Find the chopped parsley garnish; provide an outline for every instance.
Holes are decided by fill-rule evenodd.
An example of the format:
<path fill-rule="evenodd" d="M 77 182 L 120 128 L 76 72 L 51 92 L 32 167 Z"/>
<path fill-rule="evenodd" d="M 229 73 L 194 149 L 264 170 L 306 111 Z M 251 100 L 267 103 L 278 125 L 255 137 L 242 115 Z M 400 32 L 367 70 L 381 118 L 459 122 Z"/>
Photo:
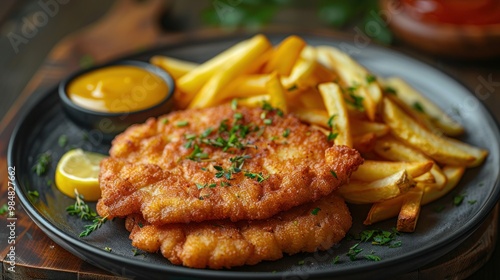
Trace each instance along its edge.
<path fill-rule="evenodd" d="M 187 158 L 194 161 L 198 161 L 202 159 L 206 159 L 208 158 L 208 154 L 203 152 L 203 151 L 198 145 L 194 145 L 194 149 L 191 153 Z M 188 142 L 189 144 L 189 141 Z"/>
<path fill-rule="evenodd" d="M 412 106 L 413 108 L 414 109 L 419 112 L 421 113 L 425 113 L 424 107 L 423 106 L 420 102 L 416 101 L 415 101 Z"/>
<path fill-rule="evenodd" d="M 328 126 L 331 130 L 328 135 L 327 138 L 328 141 L 333 141 L 337 138 L 338 134 L 339 134 L 337 130 L 337 126 L 335 125 L 334 120 L 337 115 L 335 114 L 331 116 L 330 116 L 327 122 L 327 123 Z"/>
<path fill-rule="evenodd" d="M 304 260 L 300 260 L 299 262 L 298 260 L 298 265 L 304 265 L 305 263 L 305 261 Z"/>
<path fill-rule="evenodd" d="M 160 121 L 164 124 L 166 124 L 170 121 L 166 118 L 165 118 Z"/>
<path fill-rule="evenodd" d="M 362 242 L 371 242 L 372 245 L 389 246 L 394 242 L 395 242 L 395 238 L 399 235 L 399 232 L 395 230 L 390 231 L 377 229 L 375 230 L 365 230 L 360 233 L 359 236 L 355 237 L 357 239 L 361 241 Z"/>
<path fill-rule="evenodd" d="M 346 91 L 345 89 L 344 92 L 347 91 L 347 98 L 345 98 L 345 102 L 350 105 L 355 109 L 359 111 L 364 111 L 364 109 L 363 102 L 364 98 L 355 94 L 355 92 L 358 88 L 358 86 L 350 86 L 352 87 L 348 87 Z"/>
<path fill-rule="evenodd" d="M 199 200 L 204 200 L 206 198 L 210 197 L 210 194 L 205 194 L 207 195 L 203 195 L 199 197 Z"/>
<path fill-rule="evenodd" d="M 38 198 L 39 196 L 39 195 L 38 191 L 34 190 L 36 191 L 28 191 L 28 195 L 33 198 Z"/>
<path fill-rule="evenodd" d="M 104 250 L 108 252 L 111 252 L 112 250 L 112 248 L 108 247 L 104 247 Z"/>
<path fill-rule="evenodd" d="M 331 170 L 330 171 L 330 172 L 334 178 L 338 179 L 338 177 L 335 171 Z"/>
<path fill-rule="evenodd" d="M 457 206 L 461 205 L 465 197 L 465 195 L 460 194 L 453 196 L 453 203 L 456 207 Z"/>
<path fill-rule="evenodd" d="M 131 251 L 133 252 L 133 256 L 145 255 L 144 254 L 144 252 L 142 252 L 139 250 L 135 248 Z"/>
<path fill-rule="evenodd" d="M 238 101 L 237 99 L 233 99 L 231 102 L 231 107 L 233 111 L 237 110 L 238 106 Z"/>
<path fill-rule="evenodd" d="M 235 120 L 239 120 L 243 118 L 243 115 L 239 112 L 235 112 L 233 116 Z"/>
<path fill-rule="evenodd" d="M 51 155 L 49 152 L 45 152 L 39 156 L 37 161 L 35 165 L 33 166 L 32 170 L 39 176 L 43 176 L 48 170 L 50 164 L 52 160 Z"/>
<path fill-rule="evenodd" d="M 250 156 L 246 155 L 239 155 L 241 156 L 236 156 L 229 159 L 230 160 L 231 164 L 230 168 L 226 169 L 225 169 L 221 166 L 214 166 L 214 168 L 217 172 L 215 173 L 215 177 L 218 178 L 224 177 L 228 180 L 231 180 L 233 174 L 241 172 L 245 160 L 250 158 Z"/>
<path fill-rule="evenodd" d="M 175 123 L 175 126 L 180 127 L 184 127 L 188 125 L 189 123 L 188 121 L 184 120 L 183 121 L 179 121 Z"/>
<path fill-rule="evenodd" d="M 381 259 L 380 257 L 373 254 L 367 254 L 369 255 L 365 255 L 364 257 L 369 260 L 374 261 L 380 261 Z"/>
<path fill-rule="evenodd" d="M 258 182 L 260 183 L 266 180 L 269 176 L 265 177 L 260 171 L 259 173 L 245 172 L 244 175 L 245 176 L 249 178 L 254 179 Z"/>
<path fill-rule="evenodd" d="M 272 119 L 265 119 L 263 120 L 264 124 L 269 125 L 273 124 L 272 123 Z"/>
<path fill-rule="evenodd" d="M 4 214 L 8 213 L 8 206 L 6 202 L 5 205 L 4 203 L 0 209 L 0 215 L 6 215 Z"/>
<path fill-rule="evenodd" d="M 468 203 L 471 205 L 475 204 L 477 201 L 478 200 L 468 200 Z"/>
<path fill-rule="evenodd" d="M 334 120 L 337 115 L 335 114 L 331 116 L 330 116 L 327 122 L 327 124 L 329 128 L 333 128 L 335 127 L 334 122 Z"/>
<path fill-rule="evenodd" d="M 273 107 L 269 102 L 265 101 L 264 100 L 262 107 L 262 109 L 268 112 L 276 112 L 277 115 L 281 117 L 285 116 L 284 115 L 283 111 L 281 109 Z"/>
<path fill-rule="evenodd" d="M 203 184 L 195 183 L 195 184 L 197 188 L 197 189 L 201 189 L 205 188 L 207 184 Z"/>
<path fill-rule="evenodd" d="M 288 128 L 286 128 L 282 135 L 283 137 L 287 138 L 290 134 L 290 129 Z"/>
<path fill-rule="evenodd" d="M 289 88 L 288 87 L 287 91 L 293 91 L 298 89 L 297 85 L 295 84 L 293 85 Z"/>
<path fill-rule="evenodd" d="M 197 189 L 202 189 L 207 187 L 210 188 L 214 188 L 218 185 L 216 183 L 212 183 L 208 184 L 209 183 L 202 184 L 196 183 L 195 186 L 196 184 Z"/>
<path fill-rule="evenodd" d="M 389 248 L 397 248 L 402 246 L 402 242 L 398 240 L 399 241 L 396 241 L 392 242 L 389 246 Z"/>
<path fill-rule="evenodd" d="M 332 261 L 332 264 L 336 264 L 339 263 L 340 259 L 340 256 L 337 255 Z"/>
<path fill-rule="evenodd" d="M 375 82 L 377 80 L 376 76 L 375 76 L 371 74 L 367 74 L 366 78 L 366 82 L 369 84 Z"/>
<path fill-rule="evenodd" d="M 387 85 L 384 89 L 384 92 L 392 95 L 397 95 L 397 90 L 392 87 L 388 86 Z"/>
<path fill-rule="evenodd" d="M 346 254 L 350 259 L 352 261 L 356 260 L 357 255 L 363 251 L 363 249 L 357 247 L 361 244 L 360 243 L 356 243 L 356 244 L 349 248 L 349 252 Z"/>
<path fill-rule="evenodd" d="M 329 132 L 328 137 L 327 135 L 327 140 L 331 142 L 332 141 L 333 141 L 338 137 L 338 133 Z"/>
<path fill-rule="evenodd" d="M 317 207 L 315 208 L 311 211 L 312 216 L 313 215 L 317 215 L 318 213 L 321 209 L 319 207 Z"/>
<path fill-rule="evenodd" d="M 60 135 L 60 137 L 58 139 L 58 144 L 60 147 L 64 147 L 66 146 L 68 142 L 68 138 L 67 136 L 63 134 L 64 135 Z"/>
<path fill-rule="evenodd" d="M 394 248 L 401 247 L 402 244 L 401 241 L 395 239 L 400 233 L 394 229 L 391 231 L 382 230 L 376 229 L 378 230 L 365 230 L 353 238 L 360 241 L 348 249 L 349 250 L 347 254 L 352 262 L 353 261 L 356 260 L 358 255 L 364 250 L 358 246 L 362 243 L 368 242 L 376 246 L 386 246 L 390 248 Z M 373 261 L 380 261 L 381 259 L 379 256 L 375 255 L 373 251 L 369 254 L 363 255 L 364 258 Z"/>

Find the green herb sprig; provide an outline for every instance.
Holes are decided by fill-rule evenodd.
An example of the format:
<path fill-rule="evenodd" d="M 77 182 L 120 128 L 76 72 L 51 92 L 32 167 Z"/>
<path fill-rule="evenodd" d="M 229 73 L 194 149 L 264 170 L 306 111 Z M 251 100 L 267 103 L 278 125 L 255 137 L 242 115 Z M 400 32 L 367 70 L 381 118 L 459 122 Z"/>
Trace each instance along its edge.
<path fill-rule="evenodd" d="M 75 192 L 76 200 L 74 204 L 67 207 L 66 210 L 67 213 L 72 216 L 78 216 L 81 220 L 85 220 L 90 221 L 96 218 L 97 217 L 97 213 L 92 210 L 85 202 L 83 199 L 83 196 L 79 194 L 77 190 L 75 188 Z"/>
<path fill-rule="evenodd" d="M 67 213 L 72 216 L 78 216 L 81 220 L 92 221 L 92 224 L 86 225 L 84 226 L 84 230 L 79 235 L 79 237 L 85 237 L 89 235 L 93 232 L 98 229 L 107 221 L 107 217 L 101 217 L 93 210 L 87 205 L 83 199 L 83 196 L 79 194 L 75 188 L 75 196 L 76 200 L 74 204 L 67 207 L 66 210 Z"/>
<path fill-rule="evenodd" d="M 49 168 L 52 158 L 51 154 L 48 152 L 44 152 L 46 153 L 42 153 L 38 158 L 35 164 L 32 169 L 38 176 L 42 176 L 45 175 Z"/>

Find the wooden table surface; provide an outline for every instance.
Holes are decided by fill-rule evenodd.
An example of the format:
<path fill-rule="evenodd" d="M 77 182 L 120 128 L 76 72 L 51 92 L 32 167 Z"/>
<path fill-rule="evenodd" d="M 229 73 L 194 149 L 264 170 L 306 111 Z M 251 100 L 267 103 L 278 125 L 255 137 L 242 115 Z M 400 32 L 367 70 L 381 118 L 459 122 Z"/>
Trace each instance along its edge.
<path fill-rule="evenodd" d="M 82 59 L 89 57 L 97 64 L 146 48 L 182 41 L 194 37 L 212 37 L 220 33 L 216 30 L 206 30 L 188 34 L 166 34 L 159 29 L 156 21 L 160 8 L 165 2 L 158 0 L 153 0 L 141 5 L 134 1 L 127 0 L 113 6 L 105 17 L 91 26 L 68 36 L 54 47 L 44 63 L 0 123 L 0 206 L 7 202 L 8 181 L 6 155 L 8 142 L 18 116 L 34 96 L 70 73 L 80 68 Z M 53 242 L 36 226 L 22 209 L 21 205 L 16 200 L 16 264 L 15 273 L 8 270 L 9 233 L 5 225 L 9 222 L 6 215 L 0 216 L 0 257 L 2 264 L 0 271 L 0 279 L 122 279 L 93 266 L 74 256 Z M 401 277 L 408 279 L 442 279 L 446 278 L 461 279 L 500 279 L 500 256 L 497 230 L 499 219 L 498 206 L 476 233 L 457 249 L 451 252 L 438 261 L 424 267 L 418 271 Z M 488 107 L 498 121 L 500 117 L 500 71 L 498 61 L 472 62 L 463 63 L 449 61 L 437 63 L 433 58 L 419 54 L 406 46 L 399 46 L 397 49 L 427 62 L 460 80 Z"/>

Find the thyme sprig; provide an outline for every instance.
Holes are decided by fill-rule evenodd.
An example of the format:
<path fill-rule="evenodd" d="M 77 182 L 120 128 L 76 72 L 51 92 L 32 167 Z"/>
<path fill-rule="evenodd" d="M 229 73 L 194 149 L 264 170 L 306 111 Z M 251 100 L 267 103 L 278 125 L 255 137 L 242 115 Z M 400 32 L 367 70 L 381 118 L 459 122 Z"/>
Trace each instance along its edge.
<path fill-rule="evenodd" d="M 80 233 L 79 237 L 85 237 L 89 235 L 93 232 L 100 228 L 107 220 L 107 217 L 103 217 L 97 216 L 92 222 L 92 224 L 86 225 L 84 226 L 85 230 Z"/>
<path fill-rule="evenodd" d="M 72 216 L 78 216 L 81 220 L 85 220 L 89 221 L 95 219 L 93 218 L 97 217 L 97 213 L 92 210 L 85 202 L 82 195 L 78 193 L 76 189 L 74 190 L 75 194 L 76 200 L 74 204 L 67 207 L 66 210 L 67 213 Z"/>
<path fill-rule="evenodd" d="M 89 235 L 93 232 L 98 229 L 107 221 L 107 217 L 101 217 L 93 210 L 87 205 L 83 199 L 83 196 L 79 194 L 75 188 L 75 196 L 76 200 L 74 204 L 67 207 L 66 210 L 67 213 L 72 216 L 78 216 L 81 220 L 92 221 L 92 224 L 86 225 L 84 226 L 84 230 L 79 235 L 79 237 L 85 237 Z"/>

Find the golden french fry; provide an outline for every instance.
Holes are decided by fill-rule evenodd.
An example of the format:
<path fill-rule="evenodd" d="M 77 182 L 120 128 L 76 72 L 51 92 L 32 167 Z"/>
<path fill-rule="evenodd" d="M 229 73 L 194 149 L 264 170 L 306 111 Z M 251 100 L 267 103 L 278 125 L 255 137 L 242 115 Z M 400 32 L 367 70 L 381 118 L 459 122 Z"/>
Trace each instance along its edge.
<path fill-rule="evenodd" d="M 353 147 L 350 127 L 347 109 L 342 94 L 338 85 L 333 83 L 324 83 L 319 85 L 319 90 L 324 101 L 325 106 L 329 115 L 333 120 L 329 122 L 332 130 L 332 134 L 337 134 L 333 141 L 337 145 L 345 145 L 349 147 Z"/>
<path fill-rule="evenodd" d="M 298 109 L 292 112 L 302 121 L 311 124 L 317 125 L 321 127 L 328 128 L 328 122 L 329 118 L 328 114 L 325 110 L 313 109 Z"/>
<path fill-rule="evenodd" d="M 391 199 L 375 203 L 371 207 L 364 222 L 364 225 L 369 225 L 392 218 L 396 217 L 402 213 L 403 209 L 403 205 L 408 201 L 407 207 L 403 213 L 402 218 L 408 217 L 409 218 L 415 217 L 416 212 L 412 211 L 417 209 L 413 208 L 410 208 L 412 199 L 418 199 L 419 193 L 423 193 L 423 189 L 426 185 L 418 182 L 416 186 L 404 194 Z M 415 224 L 417 219 L 414 218 Z"/>
<path fill-rule="evenodd" d="M 315 67 L 316 61 L 312 60 L 299 59 L 293 67 L 290 75 L 282 77 L 282 82 L 283 86 L 287 89 L 292 89 L 296 88 L 301 89 L 316 85 L 311 77 L 313 74 Z"/>
<path fill-rule="evenodd" d="M 374 145 L 377 138 L 376 134 L 371 132 L 360 135 L 352 136 L 353 147 L 362 153 L 366 153 L 370 152 L 373 148 Z"/>
<path fill-rule="evenodd" d="M 359 64 L 348 55 L 333 47 L 329 46 L 318 46 L 316 48 L 318 60 L 323 64 L 337 73 L 343 84 L 348 92 L 349 98 L 357 99 L 362 98 L 361 102 L 368 118 L 373 121 L 376 117 L 377 108 L 382 98 L 382 93 L 374 75 L 370 74 L 364 67 Z"/>
<path fill-rule="evenodd" d="M 254 74 L 252 75 L 242 75 L 231 81 L 229 85 L 222 90 L 219 94 L 221 96 L 217 99 L 224 100 L 230 100 L 236 98 L 242 98 L 254 96 L 263 95 L 268 93 L 268 89 L 266 88 L 266 84 L 269 80 L 271 76 L 268 74 Z"/>
<path fill-rule="evenodd" d="M 384 121 L 391 129 L 391 133 L 406 143 L 420 150 L 438 162 L 445 164 L 471 167 L 476 166 L 483 162 L 487 155 L 487 151 L 458 141 L 444 136 L 440 137 L 430 132 L 422 127 L 400 109 L 389 99 L 385 98 L 383 102 L 383 117 Z"/>
<path fill-rule="evenodd" d="M 269 102 L 272 107 L 279 109 L 284 113 L 288 113 L 288 109 L 285 90 L 284 90 L 277 73 L 273 71 L 270 78 L 266 84 L 266 87 L 270 98 Z"/>
<path fill-rule="evenodd" d="M 316 87 L 312 87 L 314 88 L 309 88 L 304 90 L 300 90 L 296 95 L 295 93 L 295 100 L 299 101 L 297 102 L 291 102 L 291 107 L 295 106 L 295 107 L 307 109 L 313 109 L 326 110 L 323 100 L 320 93 L 319 92 Z"/>
<path fill-rule="evenodd" d="M 292 69 L 295 63 L 300 56 L 301 52 L 306 45 L 306 42 L 298 36 L 293 35 L 284 39 L 274 50 L 270 59 L 264 67 L 263 72 L 266 73 L 270 73 L 276 71 L 279 75 L 286 76 L 290 75 Z"/>
<path fill-rule="evenodd" d="M 459 182 L 463 175 L 465 171 L 465 167 L 457 166 L 444 166 L 443 171 L 446 177 L 447 181 L 445 185 L 442 189 L 435 188 L 432 184 L 425 187 L 423 196 L 421 204 L 425 205 L 440 198 L 448 193 L 457 186 Z"/>
<path fill-rule="evenodd" d="M 358 204 L 373 203 L 379 202 L 396 197 L 407 192 L 411 188 L 415 186 L 415 183 L 409 174 L 404 170 L 382 179 L 369 182 L 351 180 L 349 183 L 344 185 L 339 188 L 339 192 L 347 202 Z"/>
<path fill-rule="evenodd" d="M 410 189 L 407 193 L 404 194 L 403 202 L 398 216 L 396 229 L 400 232 L 414 232 L 415 230 L 420 213 L 421 207 L 421 202 L 423 195 L 423 189 L 418 185 L 414 188 Z"/>
<path fill-rule="evenodd" d="M 383 161 L 365 160 L 364 162 L 356 171 L 352 173 L 351 178 L 353 180 L 365 181 L 368 182 L 382 179 L 404 170 L 413 178 L 416 178 L 426 173 L 431 169 L 434 164 L 433 161 L 418 161 L 408 162 L 400 161 L 396 162 L 390 161 Z"/>
<path fill-rule="evenodd" d="M 271 98 L 269 94 L 264 94 L 266 95 L 253 96 L 251 97 L 238 99 L 238 104 L 243 106 L 252 107 L 262 107 L 262 106 L 265 102 L 269 102 Z"/>
<path fill-rule="evenodd" d="M 424 117 L 421 113 L 414 108 L 410 106 L 395 96 L 393 95 L 386 95 L 386 98 L 390 99 L 392 101 L 407 114 L 414 120 L 419 124 L 433 133 L 437 135 L 439 135 L 443 133 L 443 132 L 432 123 L 429 118 Z"/>
<path fill-rule="evenodd" d="M 429 171 L 417 177 L 414 177 L 414 179 L 417 183 L 418 182 L 429 184 L 434 184 L 436 183 L 436 179 L 433 174 L 432 171 Z"/>
<path fill-rule="evenodd" d="M 464 132 L 462 125 L 453 119 L 445 112 L 426 97 L 411 86 L 399 77 L 391 77 L 381 81 L 384 87 L 388 87 L 394 90 L 397 98 L 416 110 L 419 114 L 420 119 L 424 118 L 432 123 L 444 133 L 451 136 L 458 136 Z"/>
<path fill-rule="evenodd" d="M 421 161 L 425 162 L 431 160 L 431 159 L 420 151 L 403 143 L 400 141 L 388 136 L 384 136 L 384 137 L 377 140 L 372 150 L 379 155 L 389 160 L 398 161 Z M 446 177 L 438 165 L 434 164 L 429 172 L 431 173 L 435 180 L 434 187 L 439 189 L 443 188 L 446 183 Z"/>
<path fill-rule="evenodd" d="M 389 132 L 389 128 L 386 124 L 382 123 L 373 122 L 353 119 L 350 120 L 351 128 L 351 132 L 353 136 L 362 135 L 366 134 L 367 133 L 374 133 L 377 137 L 381 137 L 385 135 Z"/>
<path fill-rule="evenodd" d="M 150 58 L 150 63 L 157 66 L 161 68 L 170 74 L 176 80 L 183 76 L 187 73 L 192 71 L 194 69 L 199 66 L 199 64 L 170 57 L 159 55 L 157 55 Z"/>
<path fill-rule="evenodd" d="M 202 64 L 183 76 L 177 81 L 176 85 L 184 94 L 184 99 L 180 105 L 180 107 L 187 105 L 204 86 L 216 73 L 218 74 L 226 72 L 230 72 L 231 68 L 225 67 L 228 65 L 234 65 L 234 60 L 241 60 L 241 57 L 248 57 L 249 51 L 262 48 L 267 49 L 271 48 L 271 44 L 265 36 L 261 35 L 257 35 L 249 39 L 236 44 L 228 49 Z M 257 60 L 258 55 L 252 58 L 253 60 Z M 264 53 L 266 50 L 262 50 L 260 54 Z M 237 72 L 234 76 L 241 73 Z"/>
<path fill-rule="evenodd" d="M 387 200 L 381 202 L 373 203 L 363 223 L 365 225 L 369 225 L 395 217 L 398 215 L 402 207 L 404 200 L 404 195 L 403 195 Z"/>
<path fill-rule="evenodd" d="M 308 45 L 306 45 L 302 50 L 300 54 L 300 58 L 308 60 L 317 60 L 317 57 L 316 48 L 312 46 Z"/>
<path fill-rule="evenodd" d="M 226 62 L 224 67 L 214 74 L 194 97 L 192 101 L 189 104 L 189 108 L 200 108 L 209 107 L 218 104 L 221 100 L 218 94 L 234 79 L 247 71 L 247 67 L 251 66 L 260 55 L 270 48 L 270 44 L 266 37 L 257 35 L 248 42 L 249 43 L 242 48 L 246 51 L 237 57 L 233 57 L 231 60 Z M 188 75 L 183 76 L 179 82 Z"/>

